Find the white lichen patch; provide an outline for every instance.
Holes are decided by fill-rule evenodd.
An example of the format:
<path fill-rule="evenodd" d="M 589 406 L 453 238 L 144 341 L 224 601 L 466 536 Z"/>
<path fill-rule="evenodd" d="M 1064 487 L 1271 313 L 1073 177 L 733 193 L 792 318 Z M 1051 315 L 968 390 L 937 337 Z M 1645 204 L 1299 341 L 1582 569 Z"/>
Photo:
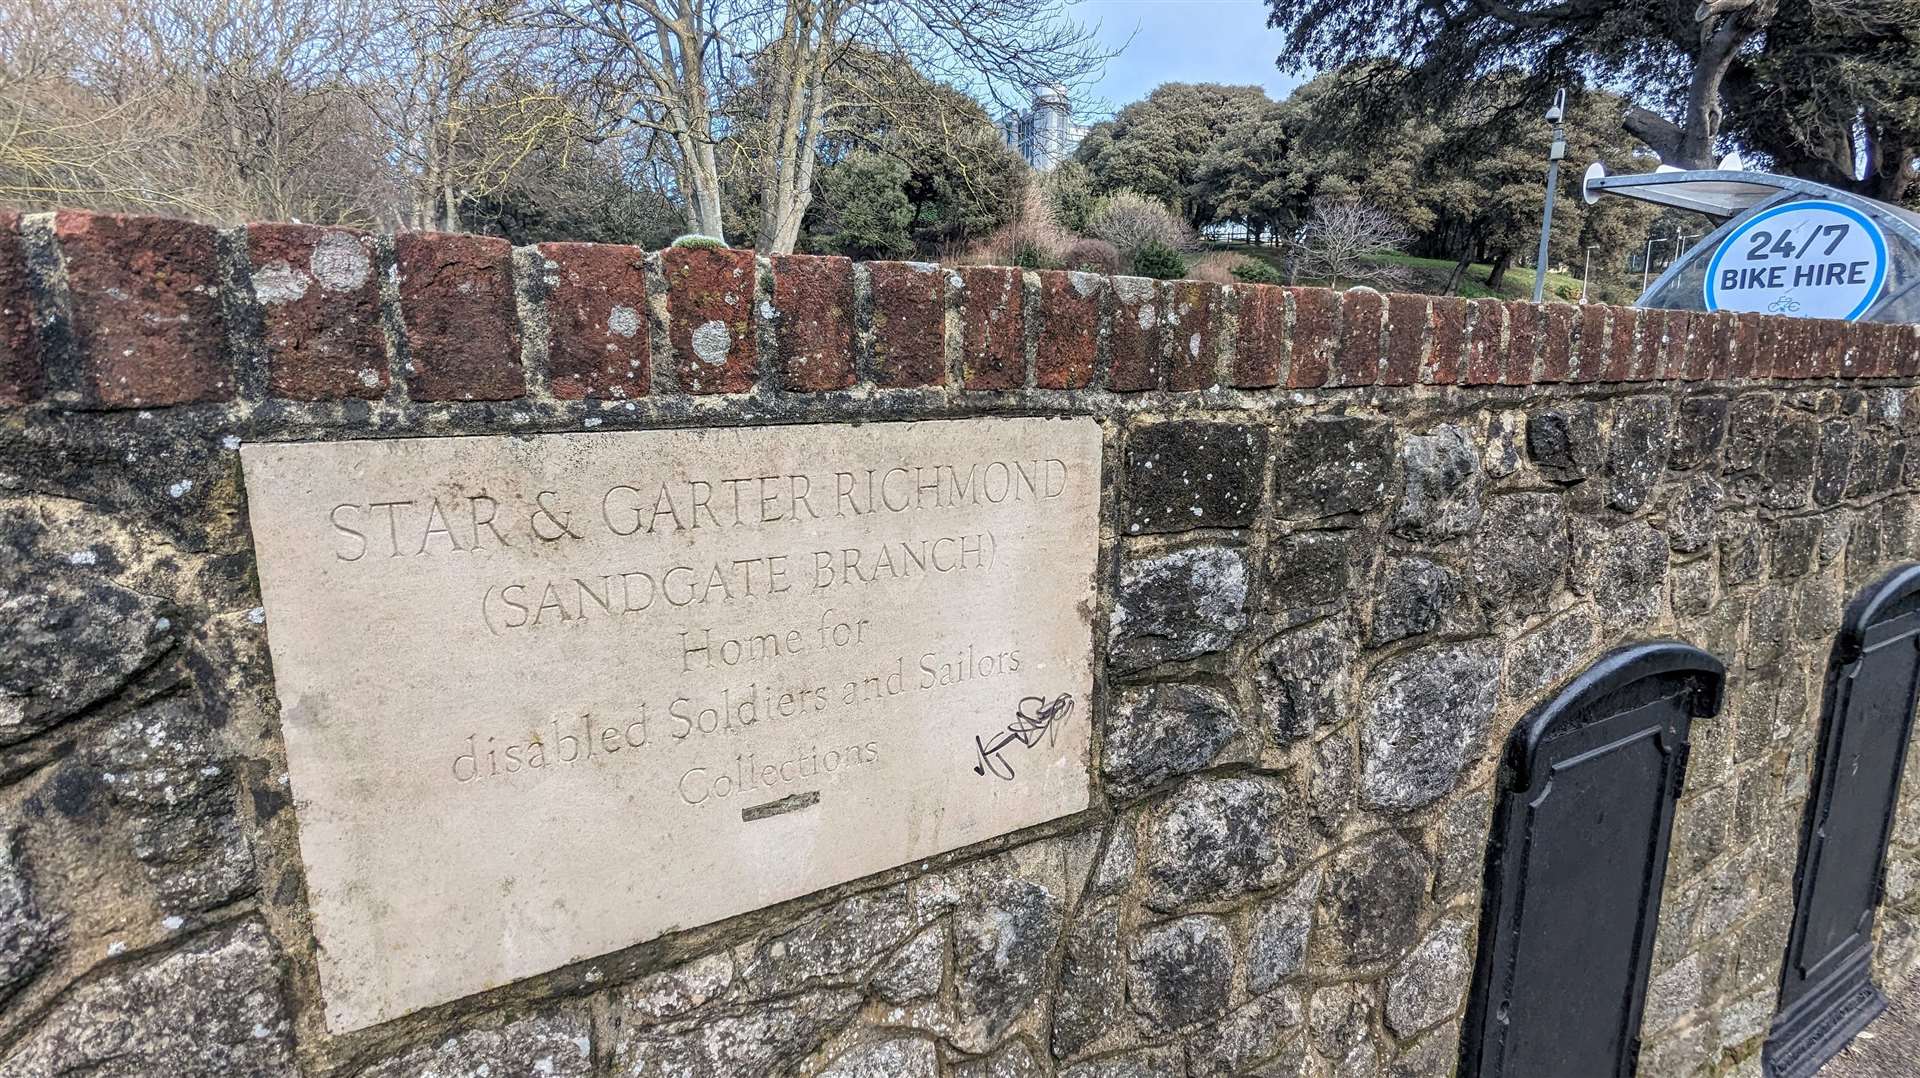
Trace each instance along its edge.
<path fill-rule="evenodd" d="M 638 311 L 633 307 L 622 305 L 614 305 L 608 315 L 608 330 L 619 336 L 630 339 L 634 338 L 640 330 L 640 319 Z"/>
<path fill-rule="evenodd" d="M 1150 278 L 1117 276 L 1112 279 L 1116 295 L 1121 301 L 1129 303 L 1140 303 L 1150 301 L 1155 297 L 1155 283 Z"/>
<path fill-rule="evenodd" d="M 1140 329 L 1144 331 L 1152 329 L 1156 321 L 1156 312 L 1154 306 L 1150 304 L 1145 304 L 1139 309 L 1137 321 Z"/>
<path fill-rule="evenodd" d="M 67 560 L 69 564 L 79 566 L 96 564 L 98 559 L 95 551 L 89 547 L 69 553 Z"/>
<path fill-rule="evenodd" d="M 237 451 L 241 445 L 241 439 L 236 435 L 229 434 L 222 437 L 221 442 L 223 448 L 229 451 Z"/>
<path fill-rule="evenodd" d="M 179 479 L 167 487 L 167 492 L 170 497 L 177 499 L 183 497 L 192 490 L 194 483 L 189 479 Z"/>
<path fill-rule="evenodd" d="M 1095 274 L 1076 271 L 1071 271 L 1068 275 L 1069 284 L 1077 294 L 1084 298 L 1094 297 L 1099 291 L 1102 278 Z"/>
<path fill-rule="evenodd" d="M 272 261 L 254 271 L 251 278 L 255 296 L 260 303 L 271 306 L 294 302 L 305 296 L 309 281 L 306 275 L 295 270 L 286 261 Z"/>
<path fill-rule="evenodd" d="M 371 369 L 363 369 L 358 372 L 358 377 L 362 384 L 370 388 L 378 386 L 380 380 L 378 373 Z"/>
<path fill-rule="evenodd" d="M 694 329 L 691 335 L 692 350 L 701 362 L 714 366 L 720 366 L 726 363 L 732 344 L 731 334 L 725 322 L 715 319 L 704 323 Z"/>
<path fill-rule="evenodd" d="M 365 246 L 358 238 L 343 232 L 330 232 L 318 243 L 309 259 L 309 269 L 313 277 L 323 288 L 333 291 L 353 291 L 363 286 L 372 275 L 372 264 Z"/>

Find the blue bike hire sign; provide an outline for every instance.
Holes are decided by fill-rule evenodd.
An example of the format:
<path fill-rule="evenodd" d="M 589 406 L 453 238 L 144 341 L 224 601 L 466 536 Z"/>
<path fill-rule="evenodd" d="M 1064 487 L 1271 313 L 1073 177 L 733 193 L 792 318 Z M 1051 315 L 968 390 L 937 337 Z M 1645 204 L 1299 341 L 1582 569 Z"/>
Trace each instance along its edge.
<path fill-rule="evenodd" d="M 1835 201 L 1809 200 L 1788 203 L 1752 215 L 1729 233 L 1713 254 L 1704 285 L 1705 309 L 1788 315 L 1793 317 L 1855 320 L 1865 313 L 1881 293 L 1886 277 L 1889 250 L 1882 231 L 1867 215 Z"/>

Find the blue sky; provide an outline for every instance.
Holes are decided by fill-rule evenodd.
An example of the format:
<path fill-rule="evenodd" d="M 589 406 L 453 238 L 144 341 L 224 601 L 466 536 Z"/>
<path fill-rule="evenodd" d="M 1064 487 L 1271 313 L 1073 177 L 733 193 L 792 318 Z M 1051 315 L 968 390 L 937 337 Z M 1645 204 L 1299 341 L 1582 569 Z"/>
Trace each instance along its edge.
<path fill-rule="evenodd" d="M 1104 99 L 1111 110 L 1147 95 L 1156 84 L 1172 81 L 1263 85 L 1271 97 L 1282 98 L 1303 79 L 1280 71 L 1274 63 L 1281 50 L 1281 34 L 1266 27 L 1267 5 L 1261 0 L 1081 0 L 1068 8 L 1072 16 L 1086 25 L 1100 24 L 1099 38 L 1112 48 L 1132 39 L 1122 54 L 1108 62 L 1103 78 L 1088 88 L 1088 96 Z M 1089 121 L 1106 117 L 1088 116 Z"/>

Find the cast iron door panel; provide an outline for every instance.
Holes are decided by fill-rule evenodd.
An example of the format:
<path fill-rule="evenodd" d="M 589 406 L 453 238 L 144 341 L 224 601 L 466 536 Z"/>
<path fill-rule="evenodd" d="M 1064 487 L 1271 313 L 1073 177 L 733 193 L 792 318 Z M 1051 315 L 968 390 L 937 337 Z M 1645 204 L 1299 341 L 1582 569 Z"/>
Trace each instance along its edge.
<path fill-rule="evenodd" d="M 1489 850 L 1475 979 L 1462 1044 L 1462 1076 L 1624 1076 L 1632 1073 L 1675 802 L 1683 778 L 1691 720 L 1717 712 L 1724 672 L 1716 659 L 1682 643 L 1654 643 L 1612 652 L 1519 724 L 1509 739 Z"/>
<path fill-rule="evenodd" d="M 1812 1075 L 1886 1007 L 1870 976 L 1874 914 L 1881 897 L 1886 854 L 1920 679 L 1920 566 L 1907 566 L 1886 576 L 1860 594 L 1850 606 L 1828 663 L 1818 757 L 1803 825 L 1795 883 L 1796 911 L 1783 962 L 1779 1005 L 1764 1052 L 1765 1070 L 1776 1078 Z"/>

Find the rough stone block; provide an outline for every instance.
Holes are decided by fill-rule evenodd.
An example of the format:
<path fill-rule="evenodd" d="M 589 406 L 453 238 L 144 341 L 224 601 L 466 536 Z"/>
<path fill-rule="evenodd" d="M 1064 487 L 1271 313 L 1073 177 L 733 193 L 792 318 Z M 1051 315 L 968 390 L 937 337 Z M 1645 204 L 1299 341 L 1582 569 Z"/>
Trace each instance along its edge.
<path fill-rule="evenodd" d="M 1214 1025 L 1187 1038 L 1186 1045 L 1186 1074 L 1193 1078 L 1221 1078 L 1248 1073 L 1253 1065 L 1278 1053 L 1305 1017 L 1305 1004 L 1300 992 L 1292 988 L 1260 996 L 1234 1009 Z"/>
<path fill-rule="evenodd" d="M 1696 395 L 1691 393 L 1682 397 L 1675 420 L 1668 466 L 1679 471 L 1688 471 L 1710 462 L 1726 437 L 1729 419 L 1730 403 L 1725 397 Z"/>
<path fill-rule="evenodd" d="M 1341 295 L 1326 289 L 1287 287 L 1286 291 L 1291 300 L 1294 314 L 1291 336 L 1291 367 L 1286 384 L 1292 388 L 1314 388 L 1327 384 L 1331 371 L 1334 351 L 1340 341 Z"/>
<path fill-rule="evenodd" d="M 280 1078 L 296 1074 L 290 1036 L 291 1020 L 282 997 L 278 961 L 264 927 L 249 919 L 229 928 L 210 931 L 185 946 L 137 966 L 116 968 L 62 995 L 24 1038 L 18 1040 L 0 1061 L 0 1070 L 13 1078 L 52 1078 L 79 1073 Z"/>
<path fill-rule="evenodd" d="M 65 265 L 71 302 L 74 347 L 90 403 L 112 408 L 134 408 L 229 400 L 235 395 L 235 378 L 225 347 L 226 328 L 219 298 L 220 269 L 214 229 L 203 225 L 166 218 L 62 212 L 55 216 L 54 233 Z"/>
<path fill-rule="evenodd" d="M 1320 729 L 1338 725 L 1345 717 L 1345 696 L 1356 649 L 1352 631 L 1345 618 L 1332 618 L 1279 635 L 1261 650 L 1256 663 L 1255 678 L 1261 715 L 1268 733 L 1276 745 L 1284 747 Z"/>
<path fill-rule="evenodd" d="M 1465 597 L 1458 574 L 1425 558 L 1403 557 L 1391 560 L 1384 568 L 1368 625 L 1367 643 L 1374 647 L 1437 630 L 1449 622 Z"/>
<path fill-rule="evenodd" d="M 1418 938 L 1421 911 L 1429 889 L 1432 866 L 1424 852 L 1396 831 L 1382 831 L 1337 851 L 1328 862 L 1320 889 L 1311 950 L 1316 964 L 1343 971 L 1371 967 L 1400 958 Z M 1363 1026 L 1374 1007 L 1364 1004 L 1359 1009 Z"/>
<path fill-rule="evenodd" d="M 1118 914 L 1110 904 L 1081 917 L 1066 937 L 1058 991 L 1054 1006 L 1050 1045 L 1053 1056 L 1068 1060 L 1103 1038 L 1124 1016 L 1127 966 Z"/>
<path fill-rule="evenodd" d="M 649 394 L 651 379 L 650 322 L 645 269 L 645 252 L 638 247 L 579 243 L 539 244 L 549 335 L 548 382 L 554 396 L 568 400 L 638 398 Z"/>
<path fill-rule="evenodd" d="M 1217 1017 L 1226 1009 L 1234 966 L 1232 940 L 1226 924 L 1217 917 L 1190 915 L 1144 931 L 1130 950 L 1128 998 L 1150 1036 L 1158 1036 Z"/>
<path fill-rule="evenodd" d="M 1333 359 L 1331 372 L 1326 384 L 1330 386 L 1371 386 L 1378 380 L 1382 358 L 1382 338 L 1386 304 L 1383 295 L 1369 288 L 1354 288 L 1340 294 L 1341 328 L 1339 348 Z"/>
<path fill-rule="evenodd" d="M 1231 382 L 1237 388 L 1266 388 L 1282 384 L 1286 381 L 1288 348 L 1286 292 L 1277 285 L 1233 285 L 1231 291 L 1236 306 L 1237 332 L 1231 368 Z"/>
<path fill-rule="evenodd" d="M 1267 584 L 1265 591 L 1266 602 L 1284 626 L 1297 624 L 1332 611 L 1346 601 L 1355 544 L 1366 539 L 1356 540 L 1354 532 L 1336 531 L 1302 531 L 1277 537 L 1270 543 L 1266 562 Z"/>
<path fill-rule="evenodd" d="M 1700 474 L 1681 484 L 1670 485 L 1665 496 L 1666 517 L 1665 528 L 1670 546 L 1675 553 L 1692 553 L 1706 548 L 1714 540 L 1716 515 L 1725 498 L 1725 488 L 1709 474 Z"/>
<path fill-rule="evenodd" d="M 1500 652 L 1491 642 L 1434 645 L 1390 659 L 1370 673 L 1364 696 L 1362 735 L 1364 762 L 1360 793 L 1367 804 L 1390 811 L 1405 811 L 1429 805 L 1450 791 L 1479 751 L 1497 698 Z"/>
<path fill-rule="evenodd" d="M 1251 525 L 1259 509 L 1263 467 L 1267 456 L 1267 430 L 1263 427 L 1241 424 L 1178 420 L 1139 427 L 1129 435 L 1127 446 L 1126 529 L 1130 533 L 1164 533 L 1216 527 L 1236 528 Z"/>
<path fill-rule="evenodd" d="M 1515 493 L 1489 499 L 1471 555 L 1471 568 L 1478 596 L 1491 608 L 1509 606 L 1522 613 L 1542 612 L 1562 582 L 1571 559 L 1572 547 L 1565 501 L 1560 495 L 1541 493 Z"/>
<path fill-rule="evenodd" d="M 1287 890 L 1262 902 L 1253 912 L 1248 939 L 1246 960 L 1248 990 L 1255 993 L 1267 992 L 1304 970 L 1314 908 L 1322 874 L 1315 870 L 1306 873 Z"/>
<path fill-rule="evenodd" d="M 55 951 L 57 924 L 37 903 L 35 885 L 17 825 L 0 825 L 0 1003 L 4 1001 L 25 985 L 32 976 L 44 967 Z"/>
<path fill-rule="evenodd" d="M 1479 448 L 1465 429 L 1446 423 L 1425 434 L 1407 437 L 1400 450 L 1406 485 L 1391 517 L 1390 527 L 1399 536 L 1417 542 L 1437 543 L 1469 533 L 1481 519 L 1481 492 L 1484 484 Z"/>
<path fill-rule="evenodd" d="M 1046 271 L 1039 274 L 1041 303 L 1040 324 L 1036 352 L 1036 384 L 1043 389 L 1079 389 L 1091 385 L 1097 363 L 1103 303 L 1108 287 L 1105 278 L 1095 274 L 1064 271 Z"/>
<path fill-rule="evenodd" d="M 1167 389 L 1182 392 L 1203 390 L 1219 384 L 1219 341 L 1216 330 L 1222 303 L 1222 286 L 1207 282 L 1182 280 L 1166 285 L 1167 325 L 1170 355 Z"/>
<path fill-rule="evenodd" d="M 1148 278 L 1120 276 L 1110 278 L 1114 296 L 1114 309 L 1109 328 L 1109 360 L 1108 387 L 1117 392 L 1137 392 L 1164 388 L 1166 383 L 1165 362 L 1160 347 L 1164 299 L 1158 283 Z"/>
<path fill-rule="evenodd" d="M 1124 562 L 1111 623 L 1108 663 L 1119 673 L 1141 670 L 1164 662 L 1186 660 L 1226 648 L 1245 626 L 1248 576 L 1245 553 L 1231 546 L 1204 546 Z"/>
<path fill-rule="evenodd" d="M 771 259 L 776 330 L 775 336 L 781 387 L 791 392 L 820 392 L 847 388 L 854 383 L 853 349 L 855 304 L 851 261 L 842 257 L 779 255 Z"/>
<path fill-rule="evenodd" d="M 1601 435 L 1599 407 L 1593 402 L 1576 400 L 1535 412 L 1528 418 L 1526 436 L 1529 457 L 1545 475 L 1560 482 L 1573 483 L 1597 474 L 1606 456 L 1606 447 Z"/>
<path fill-rule="evenodd" d="M 1455 915 L 1439 921 L 1402 961 L 1388 980 L 1385 1013 L 1388 1026 L 1400 1037 L 1407 1037 L 1433 1026 L 1458 1011 L 1464 1004 L 1473 958 L 1467 942 L 1474 926 L 1465 915 Z"/>
<path fill-rule="evenodd" d="M 1644 521 L 1636 521 L 1607 532 L 1585 532 L 1579 538 L 1571 578 L 1576 591 L 1593 596 L 1609 629 L 1645 632 L 1658 621 L 1664 609 L 1670 548 L 1666 537 Z"/>
<path fill-rule="evenodd" d="M 1281 517 L 1292 519 L 1319 519 L 1369 511 L 1384 502 L 1394 454 L 1394 430 L 1388 422 L 1347 416 L 1321 415 L 1310 417 L 1283 435 L 1274 455 L 1275 509 Z"/>
<path fill-rule="evenodd" d="M 1104 726 L 1102 774 L 1113 798 L 1130 800 L 1168 782 L 1214 765 L 1242 733 L 1241 722 L 1232 701 L 1216 690 L 1185 685 L 1167 684 L 1123 691 L 1108 712 Z"/>
<path fill-rule="evenodd" d="M 904 388 L 943 385 L 948 380 L 945 347 L 945 275 L 928 263 L 879 261 L 864 264 L 870 287 L 873 382 L 881 388 Z"/>
<path fill-rule="evenodd" d="M 1664 474 L 1672 431 L 1672 401 L 1664 396 L 1642 396 L 1622 401 L 1615 410 L 1607 463 L 1607 503 L 1611 508 L 1631 513 L 1647 504 L 1655 485 Z"/>
<path fill-rule="evenodd" d="M 382 1058 L 360 1073 L 358 1078 L 423 1078 L 428 1075 L 537 1075 L 541 1078 L 588 1078 L 593 1072 L 591 1053 L 591 1017 L 583 1007 L 570 1007 L 558 1010 L 512 1018 L 494 1027 L 466 1029 L 433 1043 Z"/>
<path fill-rule="evenodd" d="M 520 342 L 511 269 L 511 246 L 504 240 L 482 236 L 414 232 L 395 236 L 394 248 L 408 352 L 410 394 L 422 401 L 518 399 L 526 390 L 520 362 Z"/>
<path fill-rule="evenodd" d="M 758 287 L 756 258 L 751 250 L 671 248 L 662 254 L 662 268 L 668 290 L 669 337 L 680 387 L 684 392 L 696 394 L 747 392 L 757 381 L 757 347 L 753 316 Z"/>
<path fill-rule="evenodd" d="M 0 210 L 0 404 L 21 404 L 37 399 L 43 387 L 43 374 L 38 338 L 33 324 L 34 306 L 20 230 L 20 213 L 9 210 Z"/>
<path fill-rule="evenodd" d="M 1508 649 L 1505 665 L 1506 675 L 1502 690 L 1509 698 L 1529 704 L 1545 699 L 1547 693 L 1576 670 L 1596 644 L 1597 630 L 1595 619 L 1586 610 L 1574 608 L 1555 617 L 1533 631 L 1517 639 Z"/>
<path fill-rule="evenodd" d="M 1144 827 L 1153 854 L 1146 867 L 1149 906 L 1172 911 L 1196 902 L 1221 902 L 1275 885 L 1303 854 L 1292 844 L 1304 826 L 1297 803 L 1283 780 L 1260 776 L 1240 776 L 1220 779 L 1192 779 L 1173 793 L 1148 819 Z"/>

